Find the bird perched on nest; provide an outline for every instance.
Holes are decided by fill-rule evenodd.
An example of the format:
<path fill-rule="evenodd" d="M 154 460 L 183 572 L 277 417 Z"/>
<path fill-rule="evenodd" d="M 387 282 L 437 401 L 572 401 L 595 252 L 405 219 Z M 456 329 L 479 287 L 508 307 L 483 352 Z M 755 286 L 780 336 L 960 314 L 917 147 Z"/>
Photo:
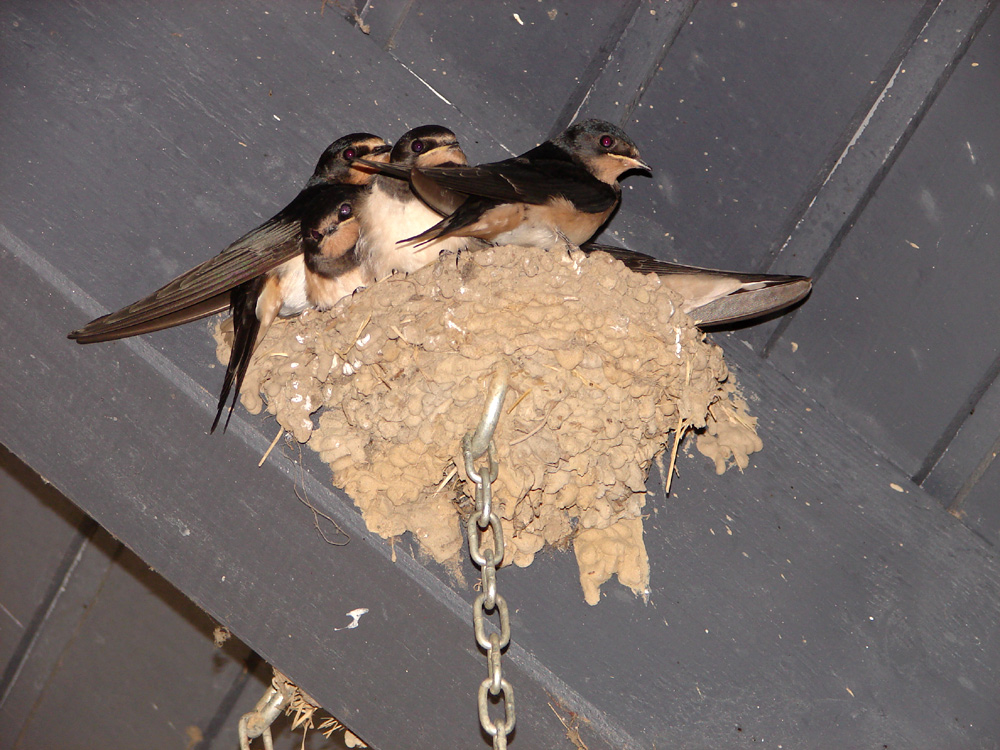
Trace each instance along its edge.
<path fill-rule="evenodd" d="M 392 147 L 380 137 L 360 132 L 338 139 L 325 150 L 304 189 L 281 211 L 215 256 L 138 301 L 68 334 L 80 344 L 108 341 L 160 330 L 231 309 L 235 338 L 211 430 L 215 432 L 231 393 L 230 418 L 256 345 L 276 317 L 297 314 L 308 308 L 328 309 L 345 295 L 395 271 L 411 272 L 434 260 L 441 253 L 492 244 L 538 245 L 544 248 L 588 241 L 618 208 L 621 195 L 620 178 L 629 171 L 651 172 L 626 134 L 611 123 L 588 119 L 517 158 L 471 168 L 454 132 L 434 124 L 409 130 Z M 585 251 L 604 250 L 639 272 L 653 272 L 687 299 L 685 309 L 702 325 L 744 320 L 780 309 L 803 298 L 811 287 L 810 279 L 720 272 L 666 263 L 646 255 L 619 248 L 584 244 Z"/>
<path fill-rule="evenodd" d="M 367 203 L 373 208 L 362 216 L 362 246 L 379 279 L 392 270 L 412 271 L 433 260 L 443 250 L 462 250 L 474 239 L 500 244 L 536 245 L 545 248 L 568 241 L 582 246 L 584 252 L 606 251 L 638 273 L 656 273 L 666 285 L 686 298 L 685 310 L 701 325 L 731 324 L 773 313 L 802 300 L 811 290 L 811 279 L 798 276 L 735 273 L 669 263 L 636 251 L 588 242 L 620 204 L 621 190 L 618 180 L 630 170 L 650 172 L 631 139 L 615 125 L 594 119 L 574 125 L 555 138 L 515 158 L 473 167 L 467 165 L 452 132 L 440 126 L 426 126 L 411 131 L 398 141 L 388 162 L 378 163 L 357 159 L 380 172 Z M 401 220 L 386 206 L 405 206 L 409 216 L 418 217 L 429 228 L 415 229 L 419 222 Z M 439 220 L 427 206 L 446 218 Z"/>
<path fill-rule="evenodd" d="M 68 335 L 81 344 L 114 340 L 168 328 L 230 309 L 234 320 L 234 342 L 212 428 L 216 430 L 231 390 L 230 418 L 253 350 L 276 316 L 295 315 L 310 307 L 324 310 L 369 281 L 354 253 L 359 231 L 354 210 L 375 175 L 371 168 L 352 161 L 357 157 L 367 157 L 373 164 L 388 157 L 390 146 L 383 138 L 366 133 L 353 133 L 337 140 L 324 151 L 304 189 L 276 215 L 238 239 L 218 255 L 186 272 L 148 296 L 116 312 L 100 317 Z"/>
<path fill-rule="evenodd" d="M 469 240 L 463 237 L 447 238 L 428 242 L 418 249 L 404 245 L 408 238 L 433 226 L 442 219 L 441 204 L 452 211 L 464 196 L 453 203 L 455 193 L 429 188 L 428 195 L 438 194 L 433 204 L 424 195 L 418 196 L 407 181 L 389 175 L 409 175 L 411 171 L 435 168 L 449 168 L 468 164 L 455 133 L 445 127 L 437 125 L 425 125 L 407 131 L 394 145 L 386 163 L 358 157 L 355 162 L 377 171 L 382 165 L 393 170 L 375 178 L 359 212 L 361 230 L 357 254 L 367 274 L 376 279 L 381 279 L 395 271 L 410 273 L 431 262 L 442 252 L 457 252 L 469 246 Z"/>
<path fill-rule="evenodd" d="M 477 166 L 435 166 L 423 163 L 404 163 L 391 158 L 388 164 L 367 164 L 385 174 L 408 180 L 417 195 L 446 218 L 402 241 L 419 249 L 449 238 L 475 238 L 495 244 L 511 244 L 549 248 L 559 244 L 579 245 L 592 238 L 617 209 L 621 196 L 620 178 L 630 170 L 651 174 L 651 169 L 640 157 L 638 148 L 624 131 L 609 122 L 589 120 L 573 125 L 554 138 L 517 157 Z"/>

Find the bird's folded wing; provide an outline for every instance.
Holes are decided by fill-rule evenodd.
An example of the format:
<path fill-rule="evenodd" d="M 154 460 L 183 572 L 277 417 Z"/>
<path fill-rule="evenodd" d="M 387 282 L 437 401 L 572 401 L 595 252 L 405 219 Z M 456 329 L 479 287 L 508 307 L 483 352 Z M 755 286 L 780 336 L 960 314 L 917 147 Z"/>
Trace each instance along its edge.
<path fill-rule="evenodd" d="M 712 326 L 747 321 L 779 311 L 805 298 L 812 288 L 812 280 L 808 277 L 783 275 L 742 273 L 702 268 L 666 262 L 642 253 L 606 245 L 589 244 L 581 248 L 586 252 L 602 251 L 623 262 L 627 267 L 636 272 L 657 274 L 664 285 L 680 294 L 685 300 L 683 310 L 700 326 Z"/>
<path fill-rule="evenodd" d="M 422 198 L 417 175 L 440 188 L 504 203 L 524 203 L 540 205 L 559 197 L 569 200 L 578 210 L 593 213 L 604 211 L 616 204 L 618 196 L 614 188 L 596 179 L 583 168 L 571 162 L 548 161 L 538 164 L 519 158 L 493 164 L 465 167 L 413 168 L 413 186 Z M 434 207 L 434 202 L 425 198 Z"/>
<path fill-rule="evenodd" d="M 225 293 L 237 285 L 275 268 L 300 253 L 300 222 L 278 216 L 243 236 L 219 254 L 183 274 L 149 295 L 113 313 L 100 317 L 68 335 L 79 343 L 97 343 L 159 330 L 218 312 L 227 307 L 221 301 Z"/>

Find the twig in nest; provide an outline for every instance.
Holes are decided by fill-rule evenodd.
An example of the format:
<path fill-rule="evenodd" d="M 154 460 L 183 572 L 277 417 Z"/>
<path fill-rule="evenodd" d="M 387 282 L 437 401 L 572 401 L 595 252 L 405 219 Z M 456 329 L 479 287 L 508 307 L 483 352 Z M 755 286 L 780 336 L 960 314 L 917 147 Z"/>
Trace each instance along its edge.
<path fill-rule="evenodd" d="M 512 413 L 519 404 L 532 392 L 532 388 L 528 388 L 510 407 L 507 412 L 508 415 Z"/>
<path fill-rule="evenodd" d="M 688 425 L 686 425 L 683 418 L 679 413 L 678 418 L 678 423 L 675 429 L 675 435 L 669 465 L 665 482 L 665 495 L 669 496 L 673 476 L 675 472 L 676 461 L 679 445 L 683 436 L 687 429 Z"/>
<path fill-rule="evenodd" d="M 574 368 L 570 373 L 582 381 L 586 385 L 591 388 L 595 388 L 596 387 L 594 382 L 590 381 L 585 378 Z"/>
<path fill-rule="evenodd" d="M 258 464 L 258 467 L 261 467 L 275 447 L 284 432 L 284 428 L 279 426 L 278 432 L 274 438 L 266 451 L 263 455 Z"/>
<path fill-rule="evenodd" d="M 407 341 L 400 329 L 395 325 L 390 325 L 388 328 L 396 334 L 399 340 L 408 345 L 413 345 L 408 341 Z"/>
<path fill-rule="evenodd" d="M 340 721 L 333 717 L 330 717 L 323 720 L 317 728 L 317 730 L 327 738 L 331 738 L 332 734 L 335 732 L 346 728 Z"/>
<path fill-rule="evenodd" d="M 352 343 L 347 346 L 343 351 L 339 351 L 335 350 L 335 353 L 341 357 L 346 359 L 351 349 L 356 347 L 361 334 L 369 323 L 372 317 L 370 312 L 357 330 L 352 339 Z"/>
<path fill-rule="evenodd" d="M 359 339 L 361 334 L 370 322 L 372 318 L 372 313 L 369 313 L 364 320 L 360 325 L 354 337 L 355 342 Z"/>
<path fill-rule="evenodd" d="M 392 385 L 386 380 L 385 373 L 380 363 L 372 363 L 372 371 L 381 382 L 385 385 L 388 390 L 392 390 Z"/>
<path fill-rule="evenodd" d="M 572 375 L 578 378 L 586 385 L 591 388 L 595 387 L 595 383 L 588 380 L 583 376 L 574 368 L 568 371 Z M 556 372 L 561 372 L 566 371 L 562 368 L 550 365 L 542 365 L 545 367 Z"/>
<path fill-rule="evenodd" d="M 438 494 L 457 473 L 457 466 L 453 467 L 447 475 L 438 486 L 432 494 L 432 496 Z"/>
<path fill-rule="evenodd" d="M 728 407 L 724 412 L 728 418 L 740 424 L 750 430 L 755 430 L 755 427 L 745 419 L 743 414 L 741 414 L 735 407 Z"/>
<path fill-rule="evenodd" d="M 509 446 L 514 446 L 529 439 L 543 429 L 546 424 L 549 417 L 553 412 L 558 402 L 552 406 L 543 418 L 538 426 L 530 432 L 516 439 L 509 441 Z"/>

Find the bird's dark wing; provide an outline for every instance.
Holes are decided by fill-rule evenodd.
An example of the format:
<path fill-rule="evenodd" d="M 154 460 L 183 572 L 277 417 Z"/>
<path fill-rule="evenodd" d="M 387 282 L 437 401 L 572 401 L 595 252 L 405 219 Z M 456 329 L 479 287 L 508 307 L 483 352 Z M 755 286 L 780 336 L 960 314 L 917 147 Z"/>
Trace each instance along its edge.
<path fill-rule="evenodd" d="M 468 199 L 468 195 L 443 186 L 421 172 L 413 171 L 410 175 L 412 191 L 425 203 L 435 211 L 444 217 L 450 216 L 457 211 L 462 204 Z"/>
<path fill-rule="evenodd" d="M 630 269 L 639 273 L 656 273 L 666 286 L 679 293 L 685 300 L 684 310 L 701 326 L 714 326 L 742 322 L 777 312 L 800 301 L 808 295 L 812 287 L 812 281 L 809 277 L 782 275 L 742 273 L 702 268 L 666 262 L 636 251 L 588 242 L 582 249 L 586 252 L 602 251 L 621 261 Z"/>
<path fill-rule="evenodd" d="M 183 274 L 146 297 L 113 313 L 101 317 L 68 335 L 81 344 L 113 340 L 167 328 L 221 311 L 226 305 L 215 306 L 206 302 L 249 280 L 266 273 L 301 253 L 301 218 L 320 207 L 334 205 L 345 196 L 357 194 L 354 186 L 319 184 L 305 189 L 278 214 L 241 237 L 219 254 Z"/>
<path fill-rule="evenodd" d="M 214 433 L 225 409 L 230 392 L 234 393 L 224 427 L 224 431 L 228 426 L 245 377 L 255 346 L 260 323 L 256 313 L 256 303 L 265 282 L 264 278 L 259 275 L 231 289 L 231 304 L 233 316 L 234 339 L 217 407 L 217 412 L 210 431 Z"/>
<path fill-rule="evenodd" d="M 440 188 L 503 203 L 525 203 L 538 205 L 545 204 L 558 197 L 567 198 L 580 212 L 595 213 L 605 211 L 617 204 L 618 194 L 614 188 L 591 175 L 583 166 L 571 161 L 543 160 L 530 160 L 520 157 L 504 161 L 478 166 L 413 168 L 413 185 L 416 192 L 423 197 L 417 175 Z M 433 207 L 435 203 L 432 197 L 424 199 Z"/>
<path fill-rule="evenodd" d="M 81 344 L 118 339 L 169 327 L 216 312 L 221 308 L 206 312 L 200 308 L 202 303 L 232 289 L 242 283 L 277 267 L 300 252 L 299 221 L 279 215 L 243 236 L 218 255 L 188 271 L 146 297 L 113 313 L 103 316 L 68 335 Z M 183 314 L 190 309 L 191 317 Z"/>
<path fill-rule="evenodd" d="M 353 162 L 358 162 L 382 174 L 401 180 L 410 182 L 413 192 L 435 211 L 443 216 L 449 216 L 457 209 L 468 196 L 439 185 L 430 178 L 414 170 L 410 167 L 372 161 L 362 158 L 355 158 Z"/>

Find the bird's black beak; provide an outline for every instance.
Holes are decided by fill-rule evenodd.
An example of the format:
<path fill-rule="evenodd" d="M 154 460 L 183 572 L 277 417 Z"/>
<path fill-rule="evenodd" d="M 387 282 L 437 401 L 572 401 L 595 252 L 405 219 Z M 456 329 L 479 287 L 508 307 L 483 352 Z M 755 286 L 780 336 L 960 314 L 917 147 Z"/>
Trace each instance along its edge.
<path fill-rule="evenodd" d="M 381 163 L 364 157 L 352 157 L 350 160 L 351 163 L 357 165 L 362 165 L 377 168 L 381 166 Z M 379 154 L 384 153 L 389 150 L 391 150 L 391 148 L 384 151 L 373 150 L 372 154 Z"/>
<path fill-rule="evenodd" d="M 653 173 L 652 168 L 644 161 L 638 158 L 631 158 L 627 159 L 632 165 L 629 171 L 642 173 L 652 178 Z"/>

